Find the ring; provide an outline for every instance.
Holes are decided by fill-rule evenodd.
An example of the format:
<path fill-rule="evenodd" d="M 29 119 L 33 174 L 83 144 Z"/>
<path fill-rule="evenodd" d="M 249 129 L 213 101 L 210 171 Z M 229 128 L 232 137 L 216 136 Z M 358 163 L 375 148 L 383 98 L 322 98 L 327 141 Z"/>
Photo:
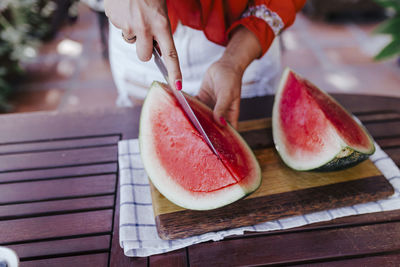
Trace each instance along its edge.
<path fill-rule="evenodd" d="M 127 38 L 122 31 L 122 38 L 128 43 L 134 43 L 136 40 L 136 36 L 130 37 L 132 38 Z"/>

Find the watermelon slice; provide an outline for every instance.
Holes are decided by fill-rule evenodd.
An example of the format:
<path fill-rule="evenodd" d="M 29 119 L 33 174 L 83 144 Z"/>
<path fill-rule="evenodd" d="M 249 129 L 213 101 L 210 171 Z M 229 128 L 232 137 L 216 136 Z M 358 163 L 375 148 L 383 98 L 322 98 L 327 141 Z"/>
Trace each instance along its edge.
<path fill-rule="evenodd" d="M 343 169 L 354 165 L 364 160 L 375 151 L 373 140 L 364 128 L 356 122 L 348 112 L 330 96 L 290 69 L 286 69 L 283 74 L 280 85 L 275 97 L 273 109 L 273 137 L 276 148 L 282 159 L 288 166 L 296 170 L 321 170 L 325 171 Z"/>
<path fill-rule="evenodd" d="M 175 204 L 188 209 L 201 210 L 214 209 L 231 203 L 255 191 L 261 183 L 261 171 L 258 163 L 252 151 L 238 133 L 230 125 L 221 129 L 214 121 L 211 109 L 192 97 L 186 96 L 188 101 L 216 149 L 220 154 L 222 161 L 214 154 L 191 123 L 168 87 L 163 84 L 154 82 L 145 100 L 142 110 L 140 121 L 139 141 L 142 160 L 147 173 L 154 186 L 168 199 Z"/>

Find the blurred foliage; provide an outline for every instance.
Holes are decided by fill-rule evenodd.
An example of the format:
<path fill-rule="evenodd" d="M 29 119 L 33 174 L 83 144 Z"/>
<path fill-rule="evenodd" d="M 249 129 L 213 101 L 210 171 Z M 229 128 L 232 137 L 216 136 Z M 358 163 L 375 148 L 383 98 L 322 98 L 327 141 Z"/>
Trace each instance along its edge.
<path fill-rule="evenodd" d="M 396 56 L 400 56 L 400 0 L 374 0 L 379 4 L 388 10 L 389 18 L 381 24 L 375 29 L 374 33 L 382 34 L 386 34 L 391 36 L 391 42 L 386 46 L 375 56 L 375 60 L 381 60 L 390 58 Z"/>
<path fill-rule="evenodd" d="M 53 0 L 0 0 L 0 112 L 8 111 L 11 107 L 7 102 L 7 98 L 11 92 L 16 81 L 20 78 L 23 73 L 22 63 L 35 57 L 39 46 L 42 40 L 47 39 L 54 33 L 54 28 L 52 25 L 58 6 L 61 1 Z M 70 1 L 75 3 L 75 0 Z"/>

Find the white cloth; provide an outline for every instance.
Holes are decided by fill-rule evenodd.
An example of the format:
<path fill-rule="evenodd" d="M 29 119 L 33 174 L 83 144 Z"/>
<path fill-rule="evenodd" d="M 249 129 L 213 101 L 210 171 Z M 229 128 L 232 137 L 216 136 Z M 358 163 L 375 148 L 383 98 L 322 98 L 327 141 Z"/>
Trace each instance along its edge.
<path fill-rule="evenodd" d="M 109 49 L 110 63 L 113 76 L 119 95 L 117 102 L 118 106 L 131 106 L 128 94 L 137 99 L 144 99 L 151 84 L 154 80 L 165 81 L 152 60 L 148 62 L 143 62 L 138 59 L 136 53 L 136 45 L 126 43 L 121 36 L 121 31 L 110 23 L 110 36 Z M 210 65 L 220 58 L 225 48 L 207 40 L 203 32 L 182 25 L 178 25 L 173 37 L 179 57 L 183 80 L 183 90 L 191 95 L 195 95 L 200 88 L 203 76 Z M 246 98 L 271 94 L 275 93 L 276 87 L 281 70 L 281 66 L 280 47 L 278 38 L 276 38 L 269 50 L 262 58 L 254 61 L 250 64 L 243 75 L 241 98 Z"/>
<path fill-rule="evenodd" d="M 159 238 L 156 228 L 148 179 L 140 158 L 138 139 L 128 140 L 120 141 L 118 145 L 120 176 L 120 221 L 119 230 L 120 244 L 123 249 L 126 256 L 148 256 L 178 249 L 194 244 L 211 240 L 215 241 L 220 240 L 229 235 L 240 235 L 247 231 L 267 231 L 278 230 L 296 227 L 312 223 L 331 220 L 339 217 L 400 209 L 400 171 L 395 164 L 381 148 L 376 144 L 376 151 L 370 158 L 377 167 L 389 181 L 395 189 L 395 194 L 389 198 L 372 202 L 307 214 L 263 223 L 256 225 L 221 231 L 207 233 L 200 235 L 187 238 L 170 241 L 166 241 Z"/>

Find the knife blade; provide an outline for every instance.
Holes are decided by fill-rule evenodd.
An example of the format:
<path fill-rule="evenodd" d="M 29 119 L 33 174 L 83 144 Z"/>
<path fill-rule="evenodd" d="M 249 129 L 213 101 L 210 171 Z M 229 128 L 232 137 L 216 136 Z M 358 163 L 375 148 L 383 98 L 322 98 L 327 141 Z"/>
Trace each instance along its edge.
<path fill-rule="evenodd" d="M 214 154 L 222 161 L 222 160 L 219 154 L 213 145 L 211 141 L 199 121 L 186 99 L 182 92 L 171 88 L 171 90 L 177 99 L 185 113 L 191 122 L 201 135 Z M 162 74 L 167 83 L 169 84 L 168 73 L 166 67 L 163 62 L 159 53 L 155 47 L 153 47 L 153 51 L 154 59 L 155 63 Z"/>

